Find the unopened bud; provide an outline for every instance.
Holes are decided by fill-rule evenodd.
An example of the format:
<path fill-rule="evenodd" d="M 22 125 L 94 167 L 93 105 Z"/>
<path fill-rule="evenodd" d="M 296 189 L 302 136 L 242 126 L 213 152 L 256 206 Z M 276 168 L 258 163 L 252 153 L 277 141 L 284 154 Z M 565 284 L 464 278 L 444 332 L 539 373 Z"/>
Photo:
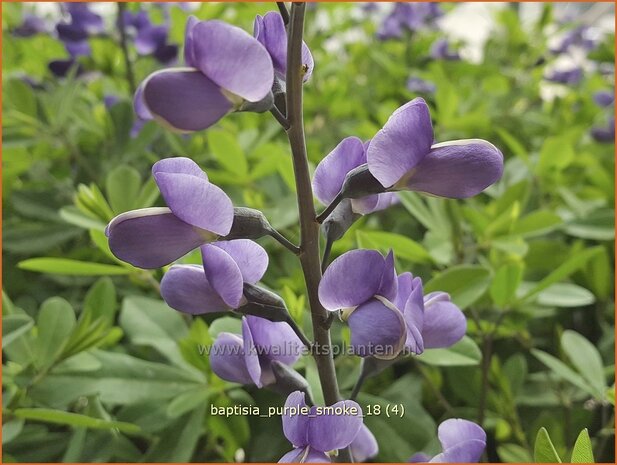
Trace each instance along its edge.
<path fill-rule="evenodd" d="M 274 293 L 258 286 L 246 283 L 244 285 L 244 296 L 246 303 L 236 310 L 238 313 L 257 316 L 271 321 L 278 322 L 289 321 L 290 316 L 286 307 L 284 301 L 281 297 Z"/>
<path fill-rule="evenodd" d="M 353 212 L 351 202 L 349 199 L 344 199 L 333 211 L 322 224 L 322 230 L 327 241 L 331 243 L 342 238 L 345 233 L 357 219 L 359 219 L 362 215 Z"/>
<path fill-rule="evenodd" d="M 261 211 L 254 209 L 242 207 L 234 207 L 234 220 L 229 234 L 221 240 L 229 240 L 245 238 L 246 239 L 256 239 L 270 234 L 273 229 Z"/>
<path fill-rule="evenodd" d="M 257 102 L 250 102 L 245 100 L 239 107 L 237 111 L 244 112 L 249 112 L 262 113 L 266 112 L 270 110 L 274 104 L 274 95 L 271 90 L 264 98 Z"/>
<path fill-rule="evenodd" d="M 369 170 L 366 163 L 355 168 L 347 173 L 346 177 L 341 190 L 341 194 L 343 198 L 348 198 L 353 199 L 386 192 L 386 188 L 375 178 Z"/>
<path fill-rule="evenodd" d="M 310 386 L 305 378 L 292 368 L 277 360 L 273 360 L 271 363 L 271 367 L 276 380 L 274 384 L 270 385 L 269 388 L 282 395 L 287 396 L 293 392 L 298 391 L 304 392 L 306 397 L 305 398 L 308 405 L 312 405 L 313 404 Z"/>

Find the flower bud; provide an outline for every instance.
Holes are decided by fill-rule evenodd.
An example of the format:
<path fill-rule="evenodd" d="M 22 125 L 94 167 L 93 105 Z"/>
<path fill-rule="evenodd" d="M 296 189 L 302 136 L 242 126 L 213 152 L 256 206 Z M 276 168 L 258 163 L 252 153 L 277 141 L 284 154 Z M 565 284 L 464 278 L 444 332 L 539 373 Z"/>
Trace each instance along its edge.
<path fill-rule="evenodd" d="M 332 243 L 341 238 L 357 219 L 359 219 L 362 215 L 353 212 L 351 201 L 349 199 L 345 199 L 338 205 L 322 224 L 322 230 L 328 243 Z"/>
<path fill-rule="evenodd" d="M 295 391 L 299 391 L 304 392 L 306 396 L 306 400 L 309 405 L 313 404 L 310 386 L 306 379 L 293 369 L 277 360 L 273 360 L 271 363 L 271 367 L 276 381 L 270 388 L 281 395 L 287 396 Z"/>
<path fill-rule="evenodd" d="M 369 195 L 382 193 L 386 192 L 386 188 L 376 179 L 370 171 L 367 164 L 363 164 L 352 170 L 347 174 L 341 190 L 341 197 L 353 199 L 364 197 Z"/>
<path fill-rule="evenodd" d="M 272 232 L 272 227 L 261 211 L 254 209 L 242 207 L 234 207 L 234 216 L 232 226 L 229 233 L 223 240 L 229 240 L 242 238 L 255 239 L 268 235 Z"/>
<path fill-rule="evenodd" d="M 247 100 L 243 101 L 239 107 L 237 111 L 244 112 L 249 112 L 262 113 L 266 112 L 270 110 L 274 104 L 274 95 L 271 90 L 264 98 L 256 102 L 251 102 Z"/>
<path fill-rule="evenodd" d="M 247 315 L 253 315 L 275 322 L 285 322 L 289 321 L 290 317 L 284 302 L 281 297 L 263 288 L 250 284 L 244 283 L 244 296 L 246 300 L 246 304 L 237 309 L 238 312 Z"/>

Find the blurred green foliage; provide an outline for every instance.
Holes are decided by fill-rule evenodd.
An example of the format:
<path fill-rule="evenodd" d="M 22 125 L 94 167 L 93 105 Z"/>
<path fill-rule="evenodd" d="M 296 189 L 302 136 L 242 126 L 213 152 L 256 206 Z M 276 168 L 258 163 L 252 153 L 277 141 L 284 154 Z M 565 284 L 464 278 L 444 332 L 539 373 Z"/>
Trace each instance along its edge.
<path fill-rule="evenodd" d="M 437 93 L 425 96 L 432 110 L 437 140 L 483 137 L 501 148 L 507 160 L 503 180 L 478 197 L 460 202 L 402 193 L 400 206 L 362 218 L 334 247 L 334 256 L 357 246 L 395 251 L 399 271 L 410 270 L 424 279 L 426 290 L 446 290 L 469 317 L 468 336 L 452 348 L 431 350 L 416 359 L 408 358 L 367 382 L 360 404 L 404 404 L 404 418 L 366 417 L 380 445 L 379 461 L 406 461 L 413 453 L 437 451 L 436 424 L 455 415 L 482 422 L 489 435 L 487 459 L 502 462 L 614 460 L 614 144 L 598 144 L 589 135 L 589 128 L 604 121 L 607 113 L 592 102 L 592 92 L 614 87 L 613 76 L 589 71 L 578 86 L 560 86 L 560 96 L 551 100 L 541 98 L 545 66 L 540 59 L 551 61 L 546 30 L 554 24 L 552 6 L 545 3 L 539 21 L 523 28 L 514 8 L 498 10 L 482 63 L 429 60 L 428 49 L 444 33 L 430 29 L 385 42 L 375 40 L 376 20 L 353 4 L 312 4 L 305 33 L 317 66 L 305 90 L 305 117 L 309 157 L 314 166 L 345 136 L 372 137 L 394 109 L 415 96 L 404 84 L 411 74 L 435 83 Z M 56 39 L 43 35 L 20 40 L 11 35 L 26 5 L 3 5 L 3 431 L 4 461 L 276 461 L 288 448 L 278 418 L 210 416 L 208 405 L 280 405 L 281 399 L 273 393 L 232 384 L 214 377 L 197 346 L 209 344 L 220 331 L 237 330 L 240 321 L 232 317 L 190 319 L 169 309 L 158 296 L 158 283 L 164 270 L 144 271 L 118 261 L 109 251 L 103 231 L 112 216 L 130 209 L 162 204 L 148 171 L 155 160 L 172 155 L 192 157 L 237 204 L 262 209 L 273 225 L 295 240 L 299 236 L 293 174 L 285 136 L 270 115 L 236 114 L 224 119 L 213 130 L 178 137 L 149 122 L 132 138 L 133 111 L 117 32 L 90 40 L 94 54 L 83 62 L 88 74 L 57 80 L 47 70 L 46 63 L 66 53 Z M 309 329 L 303 279 L 295 259 L 270 240 L 262 241 L 271 257 L 265 284 L 282 295 L 298 323 Z M 222 18 L 250 31 L 254 15 L 274 9 L 272 4 L 201 4 L 194 14 L 201 19 Z M 358 358 L 336 358 L 342 394 L 348 394 L 359 372 Z M 187 12 L 171 7 L 171 40 L 181 44 Z M 615 35 L 610 35 L 593 54 L 593 58 L 613 67 Z M 296 366 L 313 385 L 316 399 L 320 399 L 315 363 L 305 357 Z M 150 58 L 138 58 L 134 67 L 139 80 L 161 66 Z M 350 335 L 338 322 L 333 327 L 334 342 L 341 345 Z M 121 97 L 108 111 L 102 102 L 105 94 Z M 199 263 L 195 252 L 182 261 Z M 26 76 L 40 84 L 34 87 L 24 80 Z"/>

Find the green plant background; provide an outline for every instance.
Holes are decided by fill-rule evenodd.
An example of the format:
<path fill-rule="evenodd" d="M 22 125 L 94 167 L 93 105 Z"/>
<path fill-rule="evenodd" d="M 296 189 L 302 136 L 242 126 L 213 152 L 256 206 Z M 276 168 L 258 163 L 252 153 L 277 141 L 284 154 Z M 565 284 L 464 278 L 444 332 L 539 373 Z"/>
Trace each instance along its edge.
<path fill-rule="evenodd" d="M 590 70 L 578 86 L 560 86 L 562 95 L 550 102 L 539 97 L 546 69 L 539 59 L 553 60 L 546 43 L 549 25 L 566 30 L 573 25 L 555 24 L 552 4 L 544 4 L 539 20 L 523 28 L 516 8 L 508 6 L 494 13 L 495 28 L 485 46 L 481 64 L 427 60 L 430 44 L 444 33 L 427 30 L 384 43 L 375 39 L 376 21 L 353 4 L 315 4 L 307 14 L 306 40 L 315 56 L 315 73 L 305 88 L 305 117 L 309 158 L 314 167 L 344 136 L 372 137 L 394 109 L 415 96 L 404 83 L 413 74 L 436 84 L 437 93 L 425 96 L 432 110 L 437 140 L 478 137 L 498 145 L 507 159 L 503 179 L 483 195 L 462 202 L 403 193 L 401 205 L 360 219 L 334 247 L 334 256 L 357 247 L 395 250 L 398 271 L 410 270 L 424 279 L 426 290 L 446 290 L 465 312 L 469 323 L 466 339 L 449 350 L 431 350 L 416 359 L 409 357 L 367 382 L 360 404 L 403 404 L 404 418 L 369 417 L 365 420 L 380 444 L 379 461 L 405 461 L 416 451 L 437 452 L 436 426 L 446 417 L 483 418 L 488 435 L 487 460 L 509 462 L 569 460 L 578 436 L 574 461 L 587 461 L 592 448 L 597 461 L 614 461 L 614 144 L 597 144 L 589 135 L 590 126 L 604 124 L 608 112 L 592 103 L 592 92 L 613 88 L 613 77 Z M 3 4 L 3 461 L 275 461 L 291 447 L 281 433 L 280 418 L 210 416 L 210 405 L 281 405 L 281 398 L 272 392 L 227 383 L 214 376 L 196 346 L 210 343 L 219 331 L 240 331 L 237 317 L 188 318 L 167 308 L 157 292 L 163 270 L 143 271 L 117 261 L 110 253 L 102 230 L 113 216 L 130 209 L 163 204 L 148 173 L 153 162 L 169 155 L 193 157 L 237 204 L 262 209 L 275 227 L 297 240 L 297 213 L 290 156 L 284 135 L 271 115 L 234 114 L 205 132 L 178 137 L 149 122 L 135 139 L 128 135 L 134 119 L 117 34 L 90 40 L 94 54 L 83 63 L 92 75 L 57 80 L 46 70 L 48 61 L 65 55 L 62 45 L 48 35 L 19 40 L 10 34 L 28 5 Z M 281 294 L 299 325 L 310 327 L 301 271 L 295 258 L 273 241 L 259 241 L 270 253 L 270 266 L 263 283 Z M 202 4 L 193 13 L 201 19 L 221 18 L 251 31 L 253 15 L 275 9 L 273 4 Z M 338 357 L 335 361 L 343 394 L 349 393 L 360 368 L 358 358 Z M 608 35 L 590 57 L 612 68 L 615 35 Z M 171 6 L 171 40 L 181 44 L 187 13 Z M 320 397 L 315 364 L 306 356 L 295 365 Z M 134 64 L 138 79 L 161 67 L 151 58 L 139 58 Z M 349 338 L 347 329 L 337 323 L 332 330 L 337 345 Z M 107 111 L 102 99 L 111 93 L 123 99 Z M 45 85 L 35 90 L 21 79 L 26 74 Z M 199 263 L 197 251 L 182 261 Z"/>

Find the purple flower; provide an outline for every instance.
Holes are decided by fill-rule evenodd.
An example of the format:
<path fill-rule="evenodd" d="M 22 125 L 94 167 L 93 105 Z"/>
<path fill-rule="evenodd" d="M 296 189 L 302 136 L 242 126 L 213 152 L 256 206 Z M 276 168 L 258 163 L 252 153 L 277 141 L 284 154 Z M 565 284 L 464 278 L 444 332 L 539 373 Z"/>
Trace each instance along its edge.
<path fill-rule="evenodd" d="M 143 119 L 154 119 L 170 129 L 180 132 L 191 132 L 206 129 L 214 124 L 229 112 L 239 108 L 244 101 L 257 102 L 269 95 L 274 77 L 272 61 L 268 52 L 261 43 L 241 29 L 218 20 L 200 21 L 191 16 L 186 25 L 184 57 L 187 67 L 166 69 L 153 73 L 142 82 L 133 98 L 136 114 Z"/>
<path fill-rule="evenodd" d="M 152 170 L 153 176 L 168 207 L 158 207 L 135 210 L 120 214 L 110 221 L 106 229 L 106 233 L 112 253 L 120 259 L 140 268 L 158 268 L 170 263 L 203 244 L 214 241 L 220 236 L 228 235 L 232 225 L 234 214 L 232 202 L 221 189 L 209 182 L 207 176 L 196 163 L 185 157 L 163 159 L 154 164 Z"/>
<path fill-rule="evenodd" d="M 594 139 L 598 142 L 603 143 L 615 143 L 615 121 L 614 117 L 610 117 L 607 122 L 606 126 L 595 127 L 591 129 L 591 134 Z"/>
<path fill-rule="evenodd" d="M 503 155 L 497 148 L 487 141 L 479 139 L 471 139 L 450 141 L 434 144 L 433 130 L 428 106 L 424 100 L 418 97 L 396 110 L 383 127 L 373 138 L 367 150 L 367 161 L 370 172 L 384 187 L 392 191 L 399 190 L 412 190 L 450 198 L 464 198 L 476 195 L 498 180 L 503 172 Z"/>
<path fill-rule="evenodd" d="M 304 392 L 296 391 L 289 395 L 285 403 L 285 413 L 282 418 L 284 436 L 293 444 L 294 449 L 286 454 L 280 459 L 278 463 L 329 463 L 330 459 L 326 452 L 345 448 L 350 445 L 359 433 L 363 425 L 361 407 L 355 402 L 351 400 L 344 400 L 327 407 L 307 406 Z M 296 409 L 294 413 L 289 410 Z"/>
<path fill-rule="evenodd" d="M 242 336 L 225 332 L 219 334 L 210 351 L 210 364 L 213 371 L 219 377 L 228 381 L 244 384 L 254 384 L 259 388 L 276 382 L 271 366 L 272 361 L 277 361 L 286 365 L 292 365 L 298 359 L 301 354 L 302 343 L 287 323 L 283 322 L 274 322 L 250 315 L 242 318 Z"/>
<path fill-rule="evenodd" d="M 91 49 L 87 41 L 91 35 L 101 33 L 104 29 L 104 25 L 102 17 L 91 11 L 88 4 L 84 3 L 67 3 L 65 5 L 70 17 L 70 21 L 57 24 L 56 28 L 59 38 L 64 44 L 67 51 L 73 59 L 78 56 L 87 56 L 91 54 Z"/>
<path fill-rule="evenodd" d="M 554 70 L 548 74 L 545 78 L 549 81 L 562 84 L 571 85 L 576 85 L 582 80 L 583 76 L 583 70 L 578 67 L 562 70 Z"/>
<path fill-rule="evenodd" d="M 596 104 L 601 107 L 609 107 L 614 101 L 614 91 L 602 90 L 603 91 L 598 91 L 593 94 L 593 99 Z"/>
<path fill-rule="evenodd" d="M 285 82 L 286 77 L 287 55 L 287 35 L 283 19 L 279 13 L 271 11 L 267 13 L 263 16 L 257 15 L 254 21 L 254 30 L 253 35 L 267 50 L 271 57 L 273 64 L 276 77 Z M 310 77 L 314 67 L 314 63 L 312 55 L 307 45 L 303 41 L 302 48 L 302 62 L 305 68 L 303 79 L 305 83 Z"/>
<path fill-rule="evenodd" d="M 379 450 L 377 442 L 374 436 L 365 424 L 363 424 L 360 429 L 356 437 L 350 445 L 351 453 L 354 462 L 364 462 L 376 456 Z"/>
<path fill-rule="evenodd" d="M 240 239 L 229 241 L 222 241 L 201 245 L 201 250 L 203 266 L 193 265 L 173 265 L 164 276 L 161 282 L 161 295 L 169 306 L 181 312 L 191 314 L 199 314 L 219 312 L 239 308 L 247 302 L 242 293 L 244 284 L 255 284 L 263 277 L 268 265 L 268 256 L 266 252 L 259 244 L 247 239 Z"/>
<path fill-rule="evenodd" d="M 76 2 L 69 2 L 64 4 L 71 18 L 71 23 L 89 34 L 96 34 L 101 33 L 104 29 L 104 23 L 101 16 L 91 11 L 88 3 Z"/>
<path fill-rule="evenodd" d="M 595 48 L 597 44 L 596 40 L 592 39 L 589 33 L 590 29 L 586 26 L 579 26 L 564 35 L 557 46 L 551 49 L 551 52 L 555 54 L 562 54 L 568 51 L 571 47 L 575 46 L 580 47 L 585 50 L 589 51 Z"/>
<path fill-rule="evenodd" d="M 363 357 L 370 356 L 386 360 L 395 358 L 404 349 L 416 354 L 422 353 L 425 348 L 449 347 L 464 336 L 466 329 L 466 321 L 460 309 L 450 302 L 448 294 L 441 292 L 424 295 L 421 280 L 410 273 L 404 273 L 397 276 L 394 267 L 394 257 L 391 251 L 385 259 L 378 251 L 360 249 L 347 252 L 339 257 L 326 269 L 318 290 L 321 304 L 329 311 L 343 310 L 343 316 L 351 330 L 351 344 L 356 354 Z"/>
<path fill-rule="evenodd" d="M 352 170 L 367 163 L 366 149 L 369 143 L 364 144 L 358 137 L 346 137 L 320 162 L 315 171 L 312 183 L 316 197 L 325 205 L 330 204 L 334 199 L 341 189 L 348 173 Z M 399 201 L 397 193 L 382 193 L 351 200 L 352 208 L 355 213 L 366 214 L 385 209 Z"/>
<path fill-rule="evenodd" d="M 382 40 L 401 37 L 404 30 L 415 31 L 430 25 L 436 18 L 442 15 L 439 5 L 431 2 L 421 2 L 415 3 L 397 2 L 390 13 L 386 16 L 377 33 L 377 37 Z"/>
<path fill-rule="evenodd" d="M 17 37 L 22 37 L 22 38 L 34 36 L 34 35 L 47 32 L 47 26 L 45 22 L 42 18 L 31 14 L 25 14 L 22 23 L 13 30 L 13 35 Z"/>
<path fill-rule="evenodd" d="M 433 43 L 430 50 L 430 54 L 431 58 L 438 60 L 438 59 L 445 60 L 453 61 L 460 60 L 460 56 L 458 52 L 450 50 L 450 44 L 447 39 L 441 38 Z"/>
<path fill-rule="evenodd" d="M 116 95 L 111 94 L 107 94 L 103 96 L 103 101 L 106 108 L 109 109 L 115 105 L 120 102 L 120 98 Z"/>
<path fill-rule="evenodd" d="M 161 63 L 168 63 L 176 58 L 178 51 L 178 45 L 167 43 L 169 31 L 169 24 L 156 25 L 152 24 L 146 11 L 140 10 L 134 13 L 127 11 L 124 12 L 123 21 L 126 26 L 134 30 L 135 36 L 135 46 L 138 54 L 145 56 L 152 55 Z"/>
<path fill-rule="evenodd" d="M 408 90 L 412 92 L 417 93 L 433 94 L 436 90 L 435 84 L 431 82 L 415 76 L 411 76 L 407 81 L 406 85 Z"/>
<path fill-rule="evenodd" d="M 423 453 L 416 454 L 410 458 L 409 462 L 416 463 L 422 462 L 441 463 L 475 463 L 479 461 L 486 446 L 486 434 L 480 426 L 470 421 L 462 419 L 448 419 L 440 424 L 438 428 L 438 438 L 442 447 L 442 452 L 431 459 L 430 457 Z"/>

